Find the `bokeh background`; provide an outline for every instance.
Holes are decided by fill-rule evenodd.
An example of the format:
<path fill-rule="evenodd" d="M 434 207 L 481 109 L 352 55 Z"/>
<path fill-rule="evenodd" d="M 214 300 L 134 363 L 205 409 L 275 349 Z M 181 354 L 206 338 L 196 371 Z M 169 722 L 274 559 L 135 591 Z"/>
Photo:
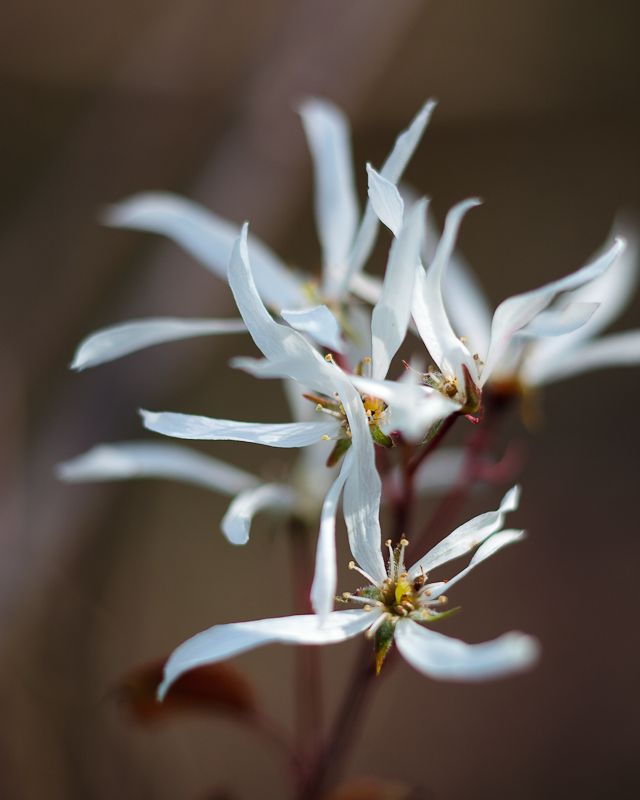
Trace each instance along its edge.
<path fill-rule="evenodd" d="M 494 301 L 575 270 L 603 243 L 617 210 L 640 208 L 640 6 L 628 0 L 209 0 L 4 0 L 0 7 L 0 432 L 0 796 L 15 799 L 283 797 L 278 762 L 232 721 L 194 716 L 149 730 L 130 724 L 111 691 L 122 674 L 213 623 L 291 613 L 286 549 L 262 520 L 256 522 L 248 548 L 232 548 L 218 532 L 226 500 L 200 489 L 160 482 L 75 486 L 56 483 L 52 467 L 100 442 L 144 437 L 135 409 L 143 407 L 266 421 L 286 421 L 289 415 L 279 386 L 230 372 L 229 356 L 254 351 L 245 337 L 212 338 L 165 345 L 77 375 L 66 370 L 78 340 L 97 327 L 143 316 L 232 316 L 229 289 L 171 243 L 154 236 L 106 229 L 98 221 L 101 207 L 142 189 L 174 189 L 251 228 L 291 263 L 315 270 L 319 251 L 312 223 L 311 167 L 295 106 L 308 93 L 328 97 L 352 119 L 356 167 L 364 198 L 366 160 L 379 166 L 395 139 L 429 95 L 441 102 L 405 177 L 430 197 L 439 220 L 454 201 L 480 194 L 486 203 L 465 220 L 460 243 Z M 636 797 L 638 789 L 638 469 L 640 370 L 608 370 L 560 383 L 544 393 L 545 427 L 531 437 L 514 417 L 510 433 L 528 448 L 523 503 L 511 522 L 531 531 L 528 541 L 495 557 L 461 584 L 456 596 L 466 612 L 450 622 L 449 633 L 477 642 L 515 627 L 537 635 L 544 645 L 544 659 L 533 674 L 486 687 L 434 684 L 401 664 L 379 691 L 349 769 L 352 775 L 371 773 L 421 786 L 421 797 L 452 800 Z M 269 709 L 290 720 L 291 650 L 275 646 L 240 657 Z M 212 443 L 202 450 L 268 476 L 282 469 L 279 454 L 240 444 Z M 344 644 L 322 654 L 334 677 L 328 699 L 333 708 L 355 650 Z M 461 518 L 496 506 L 500 486 L 472 499 Z M 638 326 L 640 304 L 634 299 L 616 329 Z"/>

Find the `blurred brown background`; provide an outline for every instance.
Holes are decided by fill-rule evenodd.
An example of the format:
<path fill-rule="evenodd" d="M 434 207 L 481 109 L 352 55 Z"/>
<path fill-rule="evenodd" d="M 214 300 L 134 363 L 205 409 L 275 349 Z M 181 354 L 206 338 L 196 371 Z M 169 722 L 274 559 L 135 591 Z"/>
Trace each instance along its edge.
<path fill-rule="evenodd" d="M 356 165 L 364 196 L 365 160 L 379 166 L 396 136 L 430 95 L 441 101 L 406 178 L 431 197 L 438 218 L 458 199 L 479 194 L 486 202 L 465 221 L 460 244 L 484 281 L 493 302 L 578 268 L 602 242 L 619 207 L 640 207 L 640 6 L 630 0 L 431 0 L 5 0 L 0 7 L 0 304 L 0 431 L 0 796 L 10 798 L 204 798 L 215 789 L 236 788 L 240 797 L 283 797 L 279 770 L 260 746 L 227 720 L 191 719 L 151 731 L 132 728 L 118 712 L 108 690 L 125 671 L 216 622 L 291 613 L 285 549 L 259 520 L 248 547 L 238 551 L 217 530 L 227 501 L 200 489 L 159 482 L 104 486 L 63 486 L 53 478 L 53 465 L 100 442 L 143 436 L 135 409 L 142 407 L 269 421 L 289 419 L 279 387 L 228 371 L 229 356 L 253 351 L 245 338 L 202 339 L 158 347 L 75 376 L 66 369 L 78 340 L 97 327 L 144 315 L 231 316 L 229 289 L 172 244 L 153 236 L 100 228 L 100 207 L 145 188 L 179 190 L 236 222 L 244 220 L 287 260 L 313 270 L 319 255 L 312 222 L 310 162 L 294 105 L 306 93 L 328 97 L 345 109 L 353 123 Z M 421 784 L 425 797 L 452 800 L 635 797 L 638 787 L 638 424 L 639 370 L 610 370 L 554 385 L 545 394 L 546 429 L 529 438 L 514 419 L 512 432 L 530 446 L 522 507 L 510 523 L 530 530 L 528 541 L 484 564 L 456 593 L 466 612 L 451 622 L 448 632 L 476 642 L 516 627 L 542 639 L 544 659 L 532 675 L 485 686 L 435 685 L 402 664 L 381 689 L 350 770 Z M 273 646 L 237 659 L 254 677 L 269 709 L 290 718 L 290 650 Z M 202 450 L 267 475 L 281 455 L 240 444 L 213 443 Z M 327 647 L 324 659 L 344 681 L 352 646 Z M 474 499 L 462 517 L 494 507 L 500 488 Z M 638 300 L 615 327 L 638 326 Z"/>

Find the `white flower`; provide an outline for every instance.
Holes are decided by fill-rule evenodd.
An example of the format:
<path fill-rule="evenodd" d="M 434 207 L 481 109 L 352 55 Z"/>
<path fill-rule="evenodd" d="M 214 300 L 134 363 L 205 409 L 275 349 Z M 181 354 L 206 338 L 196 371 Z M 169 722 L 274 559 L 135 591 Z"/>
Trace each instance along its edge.
<path fill-rule="evenodd" d="M 561 338 L 585 325 L 599 305 L 593 302 L 583 302 L 580 291 L 602 276 L 626 246 L 620 238 L 600 257 L 576 272 L 542 287 L 504 300 L 495 311 L 493 319 L 479 303 L 472 283 L 463 290 L 464 280 L 456 282 L 457 291 L 450 292 L 446 310 L 443 294 L 445 272 L 452 257 L 458 229 L 463 215 L 480 201 L 467 200 L 454 207 L 449 213 L 432 262 L 428 269 L 418 268 L 412 307 L 412 314 L 419 332 L 438 369 L 424 377 L 427 385 L 437 388 L 457 404 L 462 413 L 472 414 L 479 408 L 482 389 L 507 353 L 515 337 L 552 336 Z M 581 299 L 560 308 L 548 310 L 553 301 L 563 293 L 573 293 Z M 455 320 L 461 339 L 450 322 L 449 312 Z"/>
<path fill-rule="evenodd" d="M 249 237 L 248 246 L 259 294 L 267 306 L 280 314 L 289 324 L 335 352 L 343 350 L 341 326 L 335 314 L 341 315 L 348 290 L 368 300 L 377 295 L 361 271 L 374 246 L 378 227 L 378 219 L 369 200 L 361 220 L 354 183 L 348 122 L 340 110 L 326 101 L 311 98 L 302 105 L 300 112 L 314 162 L 316 220 L 323 256 L 321 287 L 315 287 L 310 279 L 292 272 L 268 246 L 255 237 Z M 156 192 L 137 195 L 110 208 L 105 217 L 107 225 L 162 233 L 172 238 L 223 280 L 227 280 L 227 264 L 241 228 L 186 199 L 168 193 Z M 168 317 L 124 323 L 98 331 L 83 341 L 75 354 L 71 367 L 82 369 L 112 360 L 154 344 L 195 336 L 240 331 L 245 329 L 240 320 L 179 320 Z M 393 184 L 397 183 L 422 136 L 436 103 L 428 101 L 405 132 L 400 134 L 380 173 L 383 179 Z"/>
<path fill-rule="evenodd" d="M 403 657 L 417 670 L 431 678 L 459 681 L 480 681 L 502 677 L 531 668 L 538 658 L 539 647 L 534 638 L 514 631 L 486 643 L 470 645 L 432 630 L 428 626 L 439 617 L 445 585 L 449 588 L 479 563 L 505 545 L 522 537 L 523 531 L 500 530 L 505 514 L 517 506 L 518 491 L 515 487 L 507 493 L 498 510 L 481 515 L 461 526 L 405 572 L 403 556 L 406 540 L 390 551 L 388 569 L 378 557 L 367 559 L 374 565 L 372 573 L 362 569 L 371 585 L 343 597 L 363 605 L 362 609 L 337 611 L 322 615 L 303 615 L 218 625 L 191 638 L 175 650 L 165 666 L 165 677 L 158 694 L 162 698 L 172 683 L 183 673 L 200 665 L 218 662 L 259 646 L 271 643 L 318 645 L 341 642 L 364 632 L 373 639 L 378 669 L 393 640 Z M 468 566 L 447 583 L 428 583 L 428 571 L 479 546 Z M 322 523 L 330 528 L 336 499 L 335 492 Z M 375 548 L 379 557 L 379 538 Z"/>

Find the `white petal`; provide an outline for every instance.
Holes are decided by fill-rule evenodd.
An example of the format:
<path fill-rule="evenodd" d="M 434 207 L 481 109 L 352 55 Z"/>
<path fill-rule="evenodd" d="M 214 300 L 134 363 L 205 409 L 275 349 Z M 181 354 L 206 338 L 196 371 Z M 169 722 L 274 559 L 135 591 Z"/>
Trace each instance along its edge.
<path fill-rule="evenodd" d="M 366 630 L 375 620 L 375 611 L 345 610 L 331 613 L 322 627 L 318 615 L 303 615 L 218 625 L 200 633 L 185 642 L 174 651 L 165 665 L 164 680 L 158 691 L 159 700 L 163 698 L 171 684 L 183 673 L 198 666 L 219 662 L 268 643 L 310 644 L 317 645 L 337 643 L 344 641 Z"/>
<path fill-rule="evenodd" d="M 224 281 L 227 277 L 227 267 L 234 242 L 240 232 L 240 226 L 222 219 L 201 206 L 177 195 L 163 192 L 151 192 L 136 195 L 107 209 L 103 219 L 106 225 L 160 233 L 170 237 Z M 305 306 L 306 302 L 301 281 L 293 275 L 283 262 L 261 241 L 252 236 L 249 241 L 249 251 L 255 271 L 255 279 L 261 295 L 267 304 L 274 308 Z"/>
<path fill-rule="evenodd" d="M 202 440 L 229 440 L 256 443 L 285 448 L 305 446 L 322 440 L 323 436 L 335 436 L 338 432 L 340 424 L 331 419 L 323 421 L 306 423 L 255 423 L 216 419 L 201 416 L 167 412 L 154 412 L 140 410 L 145 427 L 168 436 L 185 439 Z"/>
<path fill-rule="evenodd" d="M 331 368 L 324 359 L 306 340 L 303 336 L 290 327 L 276 323 L 268 313 L 256 289 L 249 264 L 247 248 L 247 235 L 248 227 L 245 223 L 233 249 L 229 264 L 229 282 L 239 310 L 255 343 L 267 358 L 272 361 L 285 361 L 289 359 L 298 359 L 316 367 L 316 376 L 307 385 L 319 391 L 326 391 L 331 386 L 332 374 Z M 291 373 L 290 377 L 297 379 L 297 375 Z"/>
<path fill-rule="evenodd" d="M 460 526 L 431 550 L 413 566 L 408 571 L 410 581 L 423 571 L 427 573 L 438 566 L 458 557 L 468 553 L 502 527 L 504 516 L 518 507 L 520 492 L 520 486 L 515 486 L 505 494 L 498 510 L 481 514 Z"/>
<path fill-rule="evenodd" d="M 415 205 L 406 224 L 402 228 L 400 235 L 393 243 L 386 271 L 381 295 L 373 311 L 371 328 L 372 342 L 372 377 L 381 379 L 386 376 L 391 360 L 404 340 L 410 319 L 411 301 L 415 271 L 420 265 L 420 248 L 423 231 L 426 200 Z"/>
<path fill-rule="evenodd" d="M 485 360 L 488 349 L 492 315 L 492 309 L 477 278 L 468 263 L 459 250 L 454 249 L 449 260 L 449 264 L 443 282 L 443 294 L 446 311 L 457 335 L 467 339 L 466 347 L 473 354 L 478 354 L 481 360 Z M 423 249 L 426 265 L 431 264 L 435 255 L 440 235 L 431 214 L 428 213 L 426 232 Z"/>
<path fill-rule="evenodd" d="M 513 335 L 524 327 L 538 314 L 547 307 L 560 292 L 572 291 L 588 283 L 603 274 L 624 249 L 625 243 L 621 240 L 616 240 L 615 244 L 604 254 L 590 264 L 563 278 L 532 291 L 508 298 L 499 305 L 493 317 L 489 352 L 481 375 L 481 384 L 485 383 L 494 367 L 505 352 Z"/>
<path fill-rule="evenodd" d="M 562 336 L 572 332 L 584 325 L 593 315 L 595 311 L 599 308 L 600 304 L 595 302 L 587 303 L 574 303 L 569 304 L 565 307 L 541 312 L 526 326 L 518 332 L 518 336 L 531 337 L 551 337 Z"/>
<path fill-rule="evenodd" d="M 83 340 L 76 352 L 70 368 L 80 370 L 113 360 L 156 344 L 205 335 L 241 332 L 247 331 L 247 327 L 242 319 L 219 320 L 162 318 L 152 318 L 120 324 L 99 330 Z"/>
<path fill-rule="evenodd" d="M 400 620 L 395 631 L 395 641 L 403 657 L 418 671 L 431 678 L 455 681 L 481 681 L 504 677 L 531 669 L 539 659 L 540 649 L 537 639 L 518 632 L 509 632 L 492 641 L 471 645 L 421 626 L 410 620 Z"/>
<path fill-rule="evenodd" d="M 315 185 L 315 204 L 316 224 L 323 252 L 325 291 L 329 296 L 333 296 L 335 286 L 344 274 L 348 254 L 354 239 L 359 216 L 351 153 L 349 124 L 344 114 L 332 104 L 322 100 L 310 98 L 301 105 L 300 113 L 314 163 Z"/>
<path fill-rule="evenodd" d="M 368 183 L 368 195 L 374 210 L 380 221 L 390 229 L 397 238 L 399 234 L 403 223 L 404 204 L 396 186 L 381 176 L 371 165 L 367 163 Z"/>
<path fill-rule="evenodd" d="M 238 494 L 231 503 L 221 522 L 221 529 L 225 536 L 233 544 L 242 545 L 248 542 L 251 523 L 255 514 L 267 509 L 282 511 L 290 510 L 295 506 L 296 494 L 292 487 L 281 484 L 265 484 L 255 488 L 249 489 Z"/>
<path fill-rule="evenodd" d="M 349 473 L 344 490 L 343 510 L 348 532 L 350 548 L 356 562 L 375 580 L 382 582 L 387 576 L 381 552 L 381 533 L 379 519 L 379 512 L 381 492 L 381 481 L 375 465 L 375 457 L 374 448 L 365 411 L 360 395 L 339 369 L 335 367 L 335 385 L 347 415 L 352 436 L 353 466 Z"/>
<path fill-rule="evenodd" d="M 472 379 L 476 377 L 477 370 L 471 354 L 453 330 L 445 309 L 442 292 L 442 282 L 455 242 L 460 224 L 465 213 L 473 207 L 479 204 L 479 200 L 471 199 L 454 206 L 448 213 L 443 234 L 438 245 L 434 259 L 426 273 L 420 266 L 416 272 L 416 281 L 412 305 L 412 314 L 419 332 L 431 356 L 443 373 L 454 375 L 464 387 L 464 374 L 461 366 L 466 366 Z"/>
<path fill-rule="evenodd" d="M 313 360 L 297 358 L 288 359 L 281 361 L 270 361 L 266 359 L 255 359 L 247 357 L 234 357 L 230 362 L 231 366 L 244 371 L 258 378 L 264 379 L 275 378 L 289 378 L 293 376 L 298 383 L 316 390 L 325 395 L 332 395 L 334 390 L 333 383 L 327 385 L 327 381 L 318 377 L 317 363 Z"/>
<path fill-rule="evenodd" d="M 335 540 L 336 516 L 339 498 L 348 475 L 353 465 L 353 452 L 348 450 L 339 475 L 330 488 L 322 507 L 319 535 L 317 544 L 315 568 L 315 573 L 310 595 L 313 609 L 320 617 L 323 623 L 328 619 L 333 608 L 337 585 L 336 545 Z"/>
<path fill-rule="evenodd" d="M 407 129 L 398 136 L 391 152 L 380 171 L 381 176 L 394 185 L 398 183 L 408 163 L 421 139 L 436 104 L 434 100 L 428 100 Z M 356 235 L 352 250 L 349 255 L 349 268 L 345 278 L 344 287 L 351 285 L 352 277 L 361 270 L 368 259 L 375 243 L 379 221 L 369 200 L 359 229 Z"/>
<path fill-rule="evenodd" d="M 635 366 L 640 364 L 640 329 L 604 337 L 557 355 L 554 359 L 544 360 L 528 360 L 525 364 L 524 380 L 531 385 L 542 385 L 551 383 L 561 379 L 597 369 L 622 366 Z"/>
<path fill-rule="evenodd" d="M 300 311 L 293 311 L 281 310 L 280 314 L 287 323 L 296 330 L 306 333 L 317 342 L 335 352 L 344 353 L 344 346 L 341 336 L 341 327 L 336 318 L 325 304 L 314 308 Z"/>
<path fill-rule="evenodd" d="M 436 590 L 432 590 L 430 599 L 434 600 L 446 591 L 448 592 L 452 585 L 469 573 L 474 567 L 506 545 L 522 540 L 526 534 L 523 530 L 504 530 L 494 534 L 480 546 L 475 553 L 468 566 Z"/>
<path fill-rule="evenodd" d="M 97 445 L 85 453 L 57 466 L 56 471 L 59 478 L 68 482 L 85 482 L 145 478 L 163 478 L 179 480 L 230 495 L 258 486 L 260 482 L 258 478 L 227 463 L 179 445 L 150 442 L 124 442 Z"/>
<path fill-rule="evenodd" d="M 378 301 L 382 290 L 382 281 L 379 277 L 369 275 L 363 272 L 360 272 L 353 275 L 349 284 L 349 291 L 361 299 L 373 305 Z"/>

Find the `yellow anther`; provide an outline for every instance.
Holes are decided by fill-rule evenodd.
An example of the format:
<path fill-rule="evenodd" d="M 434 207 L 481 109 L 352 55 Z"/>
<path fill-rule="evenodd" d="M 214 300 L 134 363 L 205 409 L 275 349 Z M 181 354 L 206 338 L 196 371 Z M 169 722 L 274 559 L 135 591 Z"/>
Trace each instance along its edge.
<path fill-rule="evenodd" d="M 355 563 L 354 561 L 350 561 L 348 564 L 348 568 L 351 570 L 353 570 L 355 567 Z"/>
<path fill-rule="evenodd" d="M 371 358 L 367 357 L 364 359 L 364 363 L 366 364 L 370 364 L 371 362 Z"/>
<path fill-rule="evenodd" d="M 325 434 L 325 435 L 322 436 L 322 440 L 325 441 L 329 440 L 329 436 Z"/>
<path fill-rule="evenodd" d="M 348 592 L 343 592 L 342 597 L 346 600 L 350 598 L 350 593 Z"/>
<path fill-rule="evenodd" d="M 465 343 L 467 341 L 467 337 L 460 337 L 460 341 L 463 343 Z"/>
<path fill-rule="evenodd" d="M 409 541 L 405 538 L 403 537 L 400 542 L 401 546 L 406 547 L 409 545 Z"/>
<path fill-rule="evenodd" d="M 386 547 L 390 547 L 392 542 L 391 543 L 391 539 L 387 539 L 389 540 L 386 540 L 385 545 Z"/>
<path fill-rule="evenodd" d="M 372 609 L 371 605 L 367 604 L 364 607 L 364 611 L 366 612 L 370 612 Z"/>
<path fill-rule="evenodd" d="M 331 355 L 330 353 L 325 356 L 325 360 L 328 362 L 331 362 L 333 359 L 332 353 Z"/>
<path fill-rule="evenodd" d="M 438 600 L 441 604 L 445 604 L 448 602 L 448 598 L 446 596 L 442 595 L 438 598 Z"/>
<path fill-rule="evenodd" d="M 433 592 L 429 589 L 428 589 L 424 592 L 425 596 L 430 597 L 432 593 Z"/>
<path fill-rule="evenodd" d="M 316 411 L 322 411 L 323 409 L 323 408 L 322 404 L 318 403 L 316 406 Z"/>

